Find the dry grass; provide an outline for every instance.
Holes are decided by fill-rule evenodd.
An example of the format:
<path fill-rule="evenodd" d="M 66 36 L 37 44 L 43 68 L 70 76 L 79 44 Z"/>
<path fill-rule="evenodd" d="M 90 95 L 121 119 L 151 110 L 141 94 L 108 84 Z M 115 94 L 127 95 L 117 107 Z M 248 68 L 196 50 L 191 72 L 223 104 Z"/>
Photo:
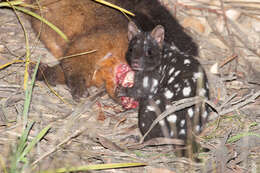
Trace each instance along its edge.
<path fill-rule="evenodd" d="M 145 147 L 139 146 L 133 149 L 136 144 L 135 136 L 138 135 L 136 111 L 125 111 L 100 90 L 91 88 L 92 97 L 79 104 L 75 104 L 66 88 L 59 86 L 53 88 L 66 100 L 67 105 L 58 98 L 42 83 L 37 82 L 32 92 L 32 101 L 27 97 L 30 92 L 23 89 L 26 51 L 31 50 L 31 59 L 36 60 L 40 58 L 44 61 L 51 56 L 41 43 L 31 46 L 26 45 L 24 41 L 24 31 L 11 9 L 4 9 L 0 4 L 0 62 L 2 67 L 0 73 L 0 166 L 1 172 L 13 171 L 34 172 L 60 168 L 68 168 L 100 164 L 121 163 L 145 163 L 149 165 L 140 167 L 102 170 L 102 172 L 162 172 L 168 169 L 177 172 L 259 172 L 259 149 L 260 145 L 259 132 L 259 101 L 260 33 L 260 4 L 256 1 L 226 1 L 222 0 L 208 1 L 184 1 L 162 0 L 165 4 L 188 30 L 200 46 L 200 60 L 207 72 L 211 86 L 211 99 L 209 103 L 216 109 L 217 113 L 212 113 L 211 120 L 200 138 L 202 145 L 210 149 L 208 153 L 200 153 L 200 157 L 205 161 L 201 163 L 194 163 L 188 159 L 175 157 L 170 146 Z M 28 22 L 22 15 L 18 13 L 28 35 L 28 42 L 32 44 L 35 37 Z M 33 127 L 26 130 L 25 123 L 29 128 L 30 122 L 34 122 Z M 27 106 L 29 114 L 25 112 Z"/>

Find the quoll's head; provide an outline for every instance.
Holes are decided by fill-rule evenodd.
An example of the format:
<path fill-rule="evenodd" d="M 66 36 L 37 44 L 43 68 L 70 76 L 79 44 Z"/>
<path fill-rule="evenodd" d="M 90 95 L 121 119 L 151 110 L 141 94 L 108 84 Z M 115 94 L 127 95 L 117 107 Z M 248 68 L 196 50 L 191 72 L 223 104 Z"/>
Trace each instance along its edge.
<path fill-rule="evenodd" d="M 128 34 L 129 46 L 126 55 L 126 59 L 128 63 L 134 71 L 151 71 L 153 70 L 160 65 L 162 58 L 162 53 L 164 38 L 164 27 L 160 25 L 158 25 L 150 32 L 143 32 L 139 30 L 137 26 L 133 22 L 129 22 L 128 27 Z"/>

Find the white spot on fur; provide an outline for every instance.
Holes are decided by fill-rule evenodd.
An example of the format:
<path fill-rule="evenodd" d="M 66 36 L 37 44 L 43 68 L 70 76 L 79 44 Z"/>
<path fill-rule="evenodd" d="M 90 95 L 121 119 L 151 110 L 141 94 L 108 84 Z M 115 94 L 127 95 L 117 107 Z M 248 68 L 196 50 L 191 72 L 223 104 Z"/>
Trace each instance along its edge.
<path fill-rule="evenodd" d="M 172 114 L 168 116 L 167 119 L 170 123 L 176 123 L 177 117 L 175 114 Z"/>
<path fill-rule="evenodd" d="M 142 123 L 141 126 L 144 127 L 145 127 L 145 123 Z"/>
<path fill-rule="evenodd" d="M 207 110 L 206 112 L 205 110 L 203 114 L 202 115 L 202 116 L 204 119 L 207 118 L 208 114 Z"/>
<path fill-rule="evenodd" d="M 161 126 L 165 126 L 165 121 L 164 120 L 160 120 L 159 123 Z"/>
<path fill-rule="evenodd" d="M 189 96 L 191 92 L 191 87 L 184 87 L 183 90 L 183 96 Z"/>
<path fill-rule="evenodd" d="M 164 65 L 163 68 L 164 72 L 165 70 L 167 66 L 168 65 Z"/>
<path fill-rule="evenodd" d="M 195 72 L 193 75 L 193 76 L 195 79 L 202 78 L 203 74 L 200 72 Z"/>
<path fill-rule="evenodd" d="M 148 83 L 148 78 L 149 80 L 148 76 L 145 76 L 143 79 L 143 87 L 146 88 L 147 88 L 149 84 Z"/>
<path fill-rule="evenodd" d="M 190 86 L 190 83 L 188 79 L 185 79 L 184 82 L 186 85 L 186 86 Z"/>
<path fill-rule="evenodd" d="M 175 131 L 171 130 L 170 135 L 172 138 L 174 136 L 174 132 Z"/>
<path fill-rule="evenodd" d="M 172 67 L 169 72 L 168 74 L 170 75 L 174 72 L 175 68 L 173 67 Z"/>
<path fill-rule="evenodd" d="M 206 83 L 206 88 L 209 89 L 209 85 L 210 84 Z"/>
<path fill-rule="evenodd" d="M 189 108 L 187 111 L 190 118 L 192 118 L 194 114 L 193 108 Z"/>
<path fill-rule="evenodd" d="M 177 71 L 176 71 L 174 75 L 175 77 L 178 76 L 181 71 L 179 70 Z"/>
<path fill-rule="evenodd" d="M 147 110 L 151 111 L 155 111 L 155 108 L 152 106 L 148 105 L 147 108 Z"/>
<path fill-rule="evenodd" d="M 174 79 L 174 77 L 172 77 L 168 80 L 168 84 L 172 83 Z"/>
<path fill-rule="evenodd" d="M 184 127 L 185 123 L 185 122 L 184 118 L 182 121 L 181 119 L 180 126 L 183 127 Z"/>
<path fill-rule="evenodd" d="M 156 104 L 160 104 L 161 102 L 161 100 L 156 100 L 155 102 Z"/>
<path fill-rule="evenodd" d="M 199 132 L 200 130 L 200 125 L 197 125 L 195 128 L 196 132 Z"/>
<path fill-rule="evenodd" d="M 158 80 L 157 79 L 153 79 L 152 82 L 151 92 L 153 92 L 158 85 Z"/>
<path fill-rule="evenodd" d="M 184 64 L 190 64 L 192 62 L 188 59 L 185 59 L 184 62 Z"/>
<path fill-rule="evenodd" d="M 182 54 L 186 57 L 189 57 L 189 55 L 185 53 Z"/>
<path fill-rule="evenodd" d="M 165 108 L 167 109 L 171 107 L 173 105 L 166 105 Z"/>
<path fill-rule="evenodd" d="M 176 58 L 173 58 L 172 57 L 171 62 L 176 63 Z"/>
<path fill-rule="evenodd" d="M 169 90 L 167 90 L 164 94 L 167 99 L 171 99 L 173 97 L 174 93 Z"/>
<path fill-rule="evenodd" d="M 174 44 L 173 42 L 170 48 L 174 50 L 178 50 L 178 49 Z"/>
<path fill-rule="evenodd" d="M 181 129 L 179 133 L 179 135 L 185 135 L 186 134 L 185 129 Z"/>
<path fill-rule="evenodd" d="M 175 88 L 179 88 L 179 84 L 178 83 L 174 85 Z"/>

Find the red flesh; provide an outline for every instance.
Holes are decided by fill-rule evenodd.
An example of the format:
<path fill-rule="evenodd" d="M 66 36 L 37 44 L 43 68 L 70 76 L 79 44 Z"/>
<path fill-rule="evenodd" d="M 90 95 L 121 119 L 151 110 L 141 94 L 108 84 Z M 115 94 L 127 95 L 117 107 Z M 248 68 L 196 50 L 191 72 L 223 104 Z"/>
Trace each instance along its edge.
<path fill-rule="evenodd" d="M 116 74 L 116 81 L 117 85 L 125 87 L 132 87 L 134 83 L 134 75 L 131 73 L 134 73 L 129 66 L 130 65 L 125 64 L 121 64 L 117 67 Z M 138 106 L 138 102 L 132 98 L 123 96 L 119 99 L 121 99 L 121 104 L 122 104 L 124 108 L 128 109 L 135 108 Z M 130 76 L 131 78 L 128 77 Z"/>

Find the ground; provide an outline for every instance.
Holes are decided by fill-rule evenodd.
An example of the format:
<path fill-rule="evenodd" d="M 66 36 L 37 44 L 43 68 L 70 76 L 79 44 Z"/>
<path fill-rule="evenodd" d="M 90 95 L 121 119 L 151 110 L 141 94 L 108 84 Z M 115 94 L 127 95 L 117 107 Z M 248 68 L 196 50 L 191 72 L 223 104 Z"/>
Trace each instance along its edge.
<path fill-rule="evenodd" d="M 169 8 L 199 45 L 201 54 L 198 58 L 205 68 L 210 82 L 211 94 L 210 103 L 215 109 L 206 128 L 200 137 L 201 145 L 210 149 L 209 152 L 199 153 L 203 160 L 200 164 L 185 158 L 179 158 L 174 155 L 171 146 L 146 147 L 132 150 L 128 148 L 136 144 L 135 136 L 140 135 L 137 126 L 137 114 L 136 110 L 125 111 L 122 107 L 109 98 L 101 89 L 91 88 L 91 97 L 84 100 L 80 103 L 75 103 L 66 87 L 62 86 L 51 87 L 61 98 L 57 97 L 43 82 L 36 82 L 33 92 L 28 120 L 35 123 L 29 134 L 28 141 L 32 140 L 40 131 L 48 125 L 52 126 L 47 134 L 29 153 L 27 157 L 31 167 L 24 169 L 29 172 L 65 167 L 109 163 L 139 162 L 148 164 L 148 166 L 132 168 L 102 170 L 101 172 L 120 172 L 124 173 L 139 172 L 260 172 L 260 155 L 259 150 L 260 144 L 259 131 L 260 77 L 260 16 L 259 12 L 260 6 L 258 2 L 220 0 L 216 1 L 205 0 L 200 2 L 190 1 L 179 1 L 163 0 L 164 4 Z M 29 40 L 32 60 L 40 59 L 45 62 L 55 63 L 55 59 L 36 38 L 26 17 L 18 12 L 21 24 L 12 9 L 0 7 L 0 65 L 11 64 L 0 69 L 0 95 L 1 99 L 0 116 L 0 170 L 10 166 L 10 160 L 23 129 L 23 120 L 22 116 L 25 97 L 24 82 L 25 63 L 21 61 L 12 62 L 16 60 L 24 60 L 26 52 L 25 37 L 21 22 L 29 36 Z"/>

